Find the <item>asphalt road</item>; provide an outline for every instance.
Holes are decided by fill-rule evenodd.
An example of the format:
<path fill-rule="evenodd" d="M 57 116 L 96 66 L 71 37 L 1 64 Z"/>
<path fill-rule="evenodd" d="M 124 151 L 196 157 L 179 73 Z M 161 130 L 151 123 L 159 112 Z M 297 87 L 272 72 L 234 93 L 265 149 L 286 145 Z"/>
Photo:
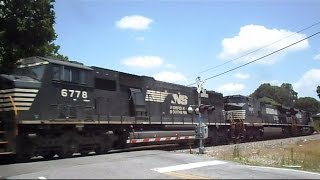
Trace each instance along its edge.
<path fill-rule="evenodd" d="M 247 166 L 232 162 L 217 160 L 211 157 L 201 156 L 194 154 L 190 154 L 153 150 L 140 151 L 116 153 L 101 155 L 90 156 L 65 159 L 58 159 L 47 161 L 39 161 L 35 162 L 0 165 L 0 179 L 98 179 L 177 179 L 266 179 L 320 179 L 320 174 L 294 170 L 286 169 L 261 167 Z"/>

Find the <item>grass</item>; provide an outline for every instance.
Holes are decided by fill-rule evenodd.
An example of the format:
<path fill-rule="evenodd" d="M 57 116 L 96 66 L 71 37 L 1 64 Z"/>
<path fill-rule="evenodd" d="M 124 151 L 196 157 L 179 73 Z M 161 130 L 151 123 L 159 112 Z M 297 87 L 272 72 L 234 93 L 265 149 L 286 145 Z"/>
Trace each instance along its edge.
<path fill-rule="evenodd" d="M 320 118 L 317 118 L 317 120 L 314 120 L 313 125 L 316 131 L 319 132 L 320 132 Z"/>
<path fill-rule="evenodd" d="M 244 164 L 262 166 L 281 167 L 290 168 L 308 171 L 315 172 L 320 172 L 320 140 L 301 140 L 293 144 L 284 145 L 282 144 L 270 146 L 255 147 L 249 146 L 240 146 L 239 144 L 235 144 L 232 149 L 214 154 L 214 156 L 220 159 L 236 161 Z M 210 152 L 207 154 L 210 155 Z"/>

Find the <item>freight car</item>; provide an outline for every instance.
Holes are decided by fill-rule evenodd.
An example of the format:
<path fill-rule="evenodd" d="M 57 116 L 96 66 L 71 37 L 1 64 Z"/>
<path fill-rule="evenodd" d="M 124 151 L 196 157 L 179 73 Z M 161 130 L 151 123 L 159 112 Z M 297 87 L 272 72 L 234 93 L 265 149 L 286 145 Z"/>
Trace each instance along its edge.
<path fill-rule="evenodd" d="M 188 107 L 195 107 L 198 103 L 198 93 L 196 88 L 158 81 L 150 77 L 134 75 L 98 67 L 89 67 L 77 62 L 56 60 L 51 58 L 37 57 L 32 57 L 19 60 L 19 66 L 12 75 L 0 74 L 0 157 L 10 156 L 22 160 L 27 160 L 34 156 L 42 156 L 49 159 L 56 154 L 61 157 L 70 157 L 75 153 L 87 154 L 93 151 L 98 154 L 107 152 L 112 149 L 120 149 L 130 146 L 166 143 L 177 143 L 182 144 L 195 142 L 195 127 L 198 123 L 197 114 L 188 114 Z M 225 97 L 220 93 L 213 91 L 203 91 L 201 95 L 201 103 L 214 107 L 214 111 L 201 114 L 203 121 L 208 127 L 208 136 L 206 143 L 214 144 L 227 143 L 233 140 L 243 140 L 262 137 L 267 127 L 280 128 L 285 135 L 298 135 L 312 132 L 312 127 L 304 122 L 290 119 L 291 115 L 296 115 L 296 111 L 277 109 L 279 121 L 271 122 L 264 120 L 263 114 L 269 117 L 271 111 L 264 113 L 267 108 L 253 106 L 247 97 Z M 251 108 L 258 109 L 253 112 Z"/>

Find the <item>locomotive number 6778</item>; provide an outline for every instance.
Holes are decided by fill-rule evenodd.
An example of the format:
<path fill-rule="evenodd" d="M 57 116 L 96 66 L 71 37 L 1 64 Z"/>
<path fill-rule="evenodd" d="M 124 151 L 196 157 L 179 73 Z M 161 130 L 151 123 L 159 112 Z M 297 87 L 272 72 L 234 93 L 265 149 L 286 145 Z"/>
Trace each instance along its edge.
<path fill-rule="evenodd" d="M 64 97 L 78 98 L 82 97 L 80 98 L 87 99 L 88 97 L 88 93 L 86 91 L 82 91 L 69 89 L 61 89 L 61 96 Z"/>

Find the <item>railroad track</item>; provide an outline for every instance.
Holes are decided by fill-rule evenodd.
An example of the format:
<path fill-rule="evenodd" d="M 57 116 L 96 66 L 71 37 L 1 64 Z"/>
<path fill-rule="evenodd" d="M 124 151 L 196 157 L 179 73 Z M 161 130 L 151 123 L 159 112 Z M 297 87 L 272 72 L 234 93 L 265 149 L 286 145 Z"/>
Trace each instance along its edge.
<path fill-rule="evenodd" d="M 110 154 L 128 152 L 136 151 L 149 150 L 156 150 L 173 151 L 186 152 L 193 151 L 200 146 L 197 144 L 191 144 L 191 143 L 184 145 L 179 144 L 175 143 L 174 143 L 169 144 L 152 145 L 138 146 L 130 147 L 123 149 L 119 149 L 111 150 L 108 152 L 103 154 Z M 303 136 L 286 138 L 276 138 L 270 139 L 270 138 L 258 141 L 243 142 L 237 143 L 233 143 L 217 145 L 218 147 L 221 146 L 221 148 L 225 145 L 237 144 L 248 143 L 255 143 L 263 141 L 265 142 L 277 140 L 289 140 L 293 138 L 301 139 L 302 138 L 311 138 L 315 135 L 320 136 L 320 134 L 319 133 L 315 133 L 315 134 L 307 136 Z M 33 157 L 27 162 L 48 161 L 58 159 L 63 159 L 56 155 L 52 158 L 48 159 L 42 157 L 42 156 Z M 81 155 L 80 153 L 76 153 L 70 158 L 75 158 L 89 156 L 93 156 L 98 155 L 94 152 L 90 152 L 90 153 L 86 155 Z M 11 159 L 0 160 L 0 165 L 6 164 L 19 163 Z M 210 145 L 204 147 L 211 149 L 216 146 Z"/>

